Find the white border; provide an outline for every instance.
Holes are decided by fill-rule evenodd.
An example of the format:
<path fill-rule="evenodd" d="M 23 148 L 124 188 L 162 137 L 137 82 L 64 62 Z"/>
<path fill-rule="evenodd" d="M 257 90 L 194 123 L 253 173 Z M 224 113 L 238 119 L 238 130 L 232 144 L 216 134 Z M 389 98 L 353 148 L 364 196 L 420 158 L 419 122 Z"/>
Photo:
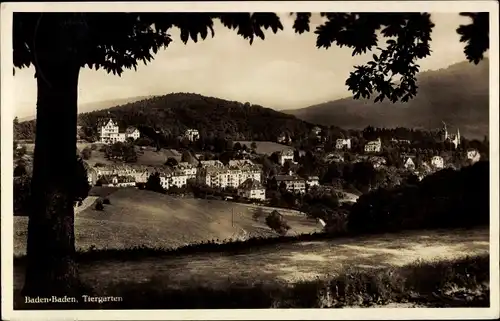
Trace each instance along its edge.
<path fill-rule="evenodd" d="M 1 122 L 1 151 L 2 207 L 1 232 L 2 240 L 2 315 L 5 320 L 25 319 L 30 320 L 47 320 L 80 319 L 90 320 L 109 319 L 133 320 L 146 319 L 152 320 L 173 319 L 193 320 L 202 318 L 206 320 L 225 319 L 369 319 L 454 319 L 499 318 L 499 239 L 499 205 L 498 201 L 499 167 L 499 136 L 498 59 L 498 1 L 344 1 L 318 2 L 312 1 L 284 2 L 245 2 L 144 2 L 100 3 L 82 2 L 60 3 L 41 2 L 1 3 Z M 84 311 L 80 310 L 66 311 L 12 311 L 13 243 L 12 165 L 13 157 L 13 108 L 12 41 L 12 15 L 13 11 L 70 11 L 104 12 L 125 11 L 131 12 L 176 11 L 226 11 L 315 12 L 336 11 L 353 12 L 357 11 L 372 12 L 396 11 L 415 12 L 490 12 L 490 172 L 490 215 L 491 307 L 482 309 L 465 308 L 453 309 L 337 309 L 278 309 L 244 310 L 106 310 Z"/>

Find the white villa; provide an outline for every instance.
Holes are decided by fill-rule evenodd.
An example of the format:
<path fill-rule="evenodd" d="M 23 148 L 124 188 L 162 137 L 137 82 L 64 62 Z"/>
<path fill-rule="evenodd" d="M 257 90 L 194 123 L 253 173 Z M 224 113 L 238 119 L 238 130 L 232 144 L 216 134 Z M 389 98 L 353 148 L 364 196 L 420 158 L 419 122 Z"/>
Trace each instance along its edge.
<path fill-rule="evenodd" d="M 172 187 L 176 187 L 181 188 L 187 185 L 187 182 L 190 177 L 181 171 L 175 169 L 173 170 L 167 169 L 161 173 L 160 176 L 160 182 L 163 188 L 167 190 L 171 188 Z"/>
<path fill-rule="evenodd" d="M 475 163 L 479 161 L 481 156 L 480 157 L 480 153 L 475 149 L 470 149 L 468 150 L 467 151 L 467 159 L 471 161 L 473 163 Z"/>
<path fill-rule="evenodd" d="M 260 182 L 254 179 L 250 178 L 249 178 L 243 182 L 238 188 L 237 190 L 238 196 L 243 197 L 248 199 L 261 200 L 265 200 L 265 189 Z"/>
<path fill-rule="evenodd" d="M 441 169 L 444 168 L 444 161 L 443 157 L 439 156 L 433 156 L 431 159 L 431 166 L 437 169 Z"/>
<path fill-rule="evenodd" d="M 196 129 L 187 129 L 185 132 L 184 136 L 190 140 L 191 141 L 195 141 L 199 139 L 200 135 L 199 136 L 199 131 Z"/>
<path fill-rule="evenodd" d="M 294 158 L 294 151 L 291 149 L 282 150 L 279 156 L 279 163 L 282 167 L 285 163 L 285 162 L 289 160 L 289 161 L 293 162 Z"/>
<path fill-rule="evenodd" d="M 286 188 L 286 190 L 296 193 L 302 193 L 302 194 L 306 192 L 306 181 L 302 178 L 296 175 L 278 175 L 275 177 L 278 185 L 279 186 L 283 183 L 285 184 Z"/>
<path fill-rule="evenodd" d="M 319 186 L 319 177 L 315 176 L 312 176 L 308 177 L 308 178 L 306 182 L 310 187 L 315 186 Z"/>
<path fill-rule="evenodd" d="M 248 179 L 252 179 L 261 182 L 262 171 L 260 167 L 251 161 L 246 159 L 244 160 L 230 160 L 228 166 L 224 166 L 222 162 L 218 161 L 204 161 L 200 162 L 202 168 L 198 168 L 197 175 L 197 182 L 213 187 L 217 187 L 224 188 L 229 187 L 238 188 L 242 183 Z"/>
<path fill-rule="evenodd" d="M 351 149 L 351 139 L 349 138 L 346 139 L 340 138 L 336 140 L 336 149 Z"/>
<path fill-rule="evenodd" d="M 112 144 L 118 142 L 126 142 L 127 138 L 131 138 L 135 140 L 140 137 L 140 133 L 138 129 L 134 127 L 128 127 L 124 133 L 119 132 L 119 127 L 117 123 L 111 119 L 100 123 L 98 127 L 99 136 L 100 138 L 100 142 L 104 144 Z"/>
<path fill-rule="evenodd" d="M 177 171 L 188 177 L 188 179 L 192 179 L 196 178 L 197 169 L 198 168 L 187 162 L 180 162 L 175 168 Z"/>
<path fill-rule="evenodd" d="M 412 158 L 413 157 L 407 157 L 405 162 L 404 163 L 404 167 L 409 170 L 413 170 L 417 167 L 416 166 Z"/>
<path fill-rule="evenodd" d="M 377 153 L 381 151 L 382 144 L 380 138 L 376 139 L 378 140 L 368 142 L 364 147 L 364 151 L 368 153 L 372 152 Z"/>

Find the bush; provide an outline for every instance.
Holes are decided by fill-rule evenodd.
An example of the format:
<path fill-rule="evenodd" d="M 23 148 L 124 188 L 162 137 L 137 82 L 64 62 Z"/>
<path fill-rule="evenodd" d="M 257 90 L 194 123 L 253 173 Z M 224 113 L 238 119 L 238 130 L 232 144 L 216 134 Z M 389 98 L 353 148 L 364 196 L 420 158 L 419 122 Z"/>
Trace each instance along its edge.
<path fill-rule="evenodd" d="M 104 198 L 102 202 L 102 203 L 106 205 L 110 205 L 111 204 L 109 198 Z"/>
<path fill-rule="evenodd" d="M 290 228 L 290 227 L 284 218 L 279 212 L 275 211 L 272 211 L 266 218 L 266 224 L 272 229 L 280 235 L 282 236 L 286 235 L 286 234 Z"/>
<path fill-rule="evenodd" d="M 96 202 L 95 206 L 95 210 L 99 211 L 103 211 L 104 209 L 103 201 L 100 199 L 99 198 Z"/>

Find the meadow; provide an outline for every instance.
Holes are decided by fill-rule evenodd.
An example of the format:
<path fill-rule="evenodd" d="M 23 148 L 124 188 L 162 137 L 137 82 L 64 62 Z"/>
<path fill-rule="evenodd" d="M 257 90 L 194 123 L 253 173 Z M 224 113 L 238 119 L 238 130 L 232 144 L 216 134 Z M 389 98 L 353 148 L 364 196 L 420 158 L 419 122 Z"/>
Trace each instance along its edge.
<path fill-rule="evenodd" d="M 270 212 L 274 209 L 262 207 L 264 215 L 259 220 L 254 220 L 252 216 L 257 208 L 255 206 L 222 201 L 187 198 L 176 198 L 171 196 L 133 188 L 113 189 L 95 188 L 89 193 L 94 200 L 94 195 L 107 196 L 112 204 L 105 206 L 104 211 L 96 211 L 93 206 L 89 206 L 75 215 L 75 223 L 76 245 L 79 250 L 98 249 L 124 249 L 138 246 L 172 248 L 194 243 L 213 240 L 242 239 L 259 236 L 266 237 L 278 236 L 265 224 L 265 214 Z M 292 227 L 288 235 L 317 232 L 321 230 L 321 226 L 315 221 L 296 211 L 278 209 Z M 16 217 L 14 219 L 14 256 L 21 256 L 25 254 L 28 217 Z"/>
<path fill-rule="evenodd" d="M 256 147 L 256 154 L 270 155 L 275 152 L 280 152 L 287 149 L 290 149 L 290 146 L 269 141 L 255 141 Z M 241 145 L 245 145 L 249 148 L 251 148 L 252 141 L 236 141 L 233 143 L 240 143 Z"/>

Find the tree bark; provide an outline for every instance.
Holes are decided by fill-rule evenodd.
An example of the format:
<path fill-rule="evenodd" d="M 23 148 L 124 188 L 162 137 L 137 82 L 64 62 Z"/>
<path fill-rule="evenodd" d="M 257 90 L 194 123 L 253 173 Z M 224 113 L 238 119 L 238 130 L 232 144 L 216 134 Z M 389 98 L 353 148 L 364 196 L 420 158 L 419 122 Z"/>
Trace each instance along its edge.
<path fill-rule="evenodd" d="M 74 205 L 73 184 L 76 174 L 76 137 L 78 82 L 80 63 L 68 38 L 71 34 L 63 15 L 55 17 L 46 16 L 40 21 L 35 36 L 34 55 L 37 83 L 37 119 L 32 186 L 32 198 L 28 229 L 27 254 L 27 264 L 23 295 L 36 296 L 69 295 L 77 295 L 79 284 L 75 260 Z"/>

